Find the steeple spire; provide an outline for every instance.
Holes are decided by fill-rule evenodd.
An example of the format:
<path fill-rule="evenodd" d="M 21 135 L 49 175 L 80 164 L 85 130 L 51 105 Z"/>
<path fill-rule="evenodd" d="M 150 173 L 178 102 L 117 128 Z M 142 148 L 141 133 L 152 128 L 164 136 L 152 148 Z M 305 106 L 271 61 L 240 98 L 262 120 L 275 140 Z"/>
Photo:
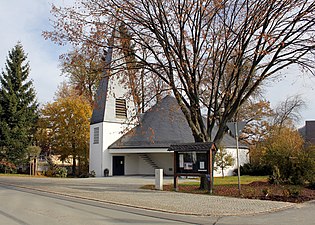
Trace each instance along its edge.
<path fill-rule="evenodd" d="M 90 124 L 94 124 L 99 123 L 104 121 L 105 116 L 105 112 L 106 102 L 108 91 L 108 87 L 110 71 L 110 67 L 112 60 L 113 49 L 114 43 L 115 28 L 114 27 L 111 38 L 109 39 L 108 44 L 107 50 L 108 51 L 104 50 L 105 58 L 105 62 L 104 71 L 101 79 L 99 85 L 98 89 L 96 93 L 94 104 L 93 111 Z"/>

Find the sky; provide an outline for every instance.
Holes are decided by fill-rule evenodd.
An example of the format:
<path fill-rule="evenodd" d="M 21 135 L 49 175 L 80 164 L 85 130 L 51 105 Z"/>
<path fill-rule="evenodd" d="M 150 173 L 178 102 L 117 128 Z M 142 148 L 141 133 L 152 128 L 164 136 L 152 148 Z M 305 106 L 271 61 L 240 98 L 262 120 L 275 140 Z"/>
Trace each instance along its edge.
<path fill-rule="evenodd" d="M 72 0 L 0 0 L 0 71 L 5 68 L 5 62 L 9 51 L 20 41 L 24 47 L 24 51 L 28 54 L 28 58 L 31 68 L 30 77 L 33 81 L 37 95 L 38 100 L 41 104 L 53 101 L 53 98 L 59 84 L 67 78 L 61 76 L 59 55 L 67 52 L 67 47 L 59 46 L 49 40 L 45 40 L 42 36 L 42 31 L 52 29 L 49 19 L 51 16 L 50 12 L 51 2 L 57 5 L 61 5 Z M 296 125 L 299 127 L 303 126 L 306 120 L 315 120 L 315 78 L 303 75 L 297 68 L 291 68 L 281 73 L 285 74 L 285 77 L 269 83 L 265 89 L 265 98 L 271 102 L 271 106 L 274 107 L 289 96 L 300 95 L 305 100 L 307 107 L 301 111 L 301 121 Z"/>

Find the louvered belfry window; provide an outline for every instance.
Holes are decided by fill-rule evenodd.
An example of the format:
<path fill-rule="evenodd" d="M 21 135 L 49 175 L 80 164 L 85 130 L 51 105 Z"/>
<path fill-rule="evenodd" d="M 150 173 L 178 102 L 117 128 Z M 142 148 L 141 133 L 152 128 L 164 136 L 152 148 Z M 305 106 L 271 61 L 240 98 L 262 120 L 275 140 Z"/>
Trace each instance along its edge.
<path fill-rule="evenodd" d="M 116 99 L 116 103 L 115 112 L 117 118 L 127 118 L 127 114 L 126 101 L 125 99 Z"/>
<path fill-rule="evenodd" d="M 99 144 L 99 127 L 95 127 L 97 128 L 94 128 L 94 133 L 93 144 Z"/>

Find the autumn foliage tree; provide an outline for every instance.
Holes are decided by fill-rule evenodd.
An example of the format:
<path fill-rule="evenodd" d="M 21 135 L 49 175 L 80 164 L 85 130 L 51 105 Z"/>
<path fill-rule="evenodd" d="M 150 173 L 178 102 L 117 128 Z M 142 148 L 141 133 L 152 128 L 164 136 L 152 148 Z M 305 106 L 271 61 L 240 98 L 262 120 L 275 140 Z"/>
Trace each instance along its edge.
<path fill-rule="evenodd" d="M 313 151 L 308 149 L 304 149 L 304 140 L 297 131 L 287 127 L 280 129 L 276 129 L 262 142 L 256 147 L 260 155 L 256 155 L 257 159 L 261 161 L 260 163 L 264 165 L 268 165 L 273 171 L 273 176 L 270 177 L 272 182 L 279 183 L 284 183 L 303 184 L 307 181 L 310 182 L 314 182 L 315 178 L 315 156 Z"/>
<path fill-rule="evenodd" d="M 314 51 L 315 2 L 311 0 L 264 0 L 260 1 L 252 0 L 229 1 L 223 0 L 190 0 L 186 1 L 164 0 L 149 0 L 145 1 L 135 0 L 84 0 L 75 2 L 75 6 L 63 7 L 52 6 L 53 22 L 54 30 L 44 32 L 44 36 L 59 44 L 68 43 L 78 46 L 106 47 L 110 36 L 115 32 L 116 43 L 112 46 L 117 49 L 111 69 L 112 73 L 141 67 L 160 78 L 172 91 L 186 118 L 196 142 L 212 141 L 219 143 L 223 136 L 228 121 L 232 120 L 239 107 L 244 104 L 257 88 L 261 86 L 266 79 L 279 75 L 280 71 L 294 64 L 298 65 L 306 71 L 314 73 L 313 55 Z M 137 63 L 132 63 L 125 67 L 129 63 L 124 54 L 117 54 L 125 47 L 118 45 L 120 37 L 126 39 L 132 44 L 134 51 L 127 51 Z M 123 24 L 129 35 L 120 35 L 119 28 Z M 219 128 L 213 137 L 212 131 L 215 126 Z M 150 56 L 143 57 L 143 48 Z M 206 120 L 203 119 L 203 112 L 206 116 Z"/>
<path fill-rule="evenodd" d="M 88 101 L 81 96 L 72 95 L 64 98 L 57 98 L 55 102 L 46 104 L 41 111 L 41 126 L 42 131 L 45 130 L 47 135 L 42 138 L 45 139 L 45 137 L 49 138 L 49 145 L 54 154 L 60 155 L 60 159 L 64 160 L 72 157 L 73 161 L 72 168 L 73 175 L 77 175 L 76 169 L 78 160 L 79 164 L 79 169 L 78 173 L 80 174 L 87 171 L 88 164 L 89 140 L 89 122 L 91 115 L 91 107 Z"/>

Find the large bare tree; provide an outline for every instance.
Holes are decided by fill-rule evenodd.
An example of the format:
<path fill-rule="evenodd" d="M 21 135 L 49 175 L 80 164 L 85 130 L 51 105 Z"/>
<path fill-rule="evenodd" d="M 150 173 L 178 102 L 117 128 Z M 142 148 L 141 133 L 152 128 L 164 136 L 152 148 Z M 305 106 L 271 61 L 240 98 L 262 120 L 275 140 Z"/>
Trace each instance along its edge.
<path fill-rule="evenodd" d="M 142 68 L 147 71 L 142 75 L 153 74 L 160 79 L 171 89 L 187 120 L 194 136 L 196 142 L 212 141 L 219 143 L 222 138 L 227 122 L 232 120 L 237 111 L 266 79 L 279 75 L 280 71 L 294 64 L 299 65 L 306 72 L 314 73 L 314 48 L 315 2 L 311 0 L 238 0 L 232 1 L 222 0 L 82 0 L 70 7 L 52 7 L 52 13 L 55 17 L 53 24 L 54 30 L 44 32 L 44 36 L 58 43 L 70 42 L 75 45 L 86 45 L 98 47 L 107 47 L 107 41 L 113 30 L 117 31 L 116 39 L 122 38 L 127 41 L 128 45 L 122 45 L 120 41 L 116 41 L 115 48 L 122 52 L 114 57 L 112 72 Z M 215 136 L 211 136 L 214 126 L 219 126 Z M 118 32 L 122 25 L 126 33 Z M 144 48 L 148 54 L 144 57 L 143 52 Z M 131 45 L 133 50 L 126 51 Z"/>
<path fill-rule="evenodd" d="M 102 53 L 94 52 L 90 51 L 87 49 L 76 49 L 60 56 L 61 60 L 61 65 L 62 73 L 69 78 L 69 82 L 74 88 L 77 91 L 78 95 L 82 95 L 87 98 L 92 106 L 94 101 L 94 96 L 98 85 L 101 78 L 101 74 L 103 74 L 104 65 L 104 61 L 102 59 Z"/>

